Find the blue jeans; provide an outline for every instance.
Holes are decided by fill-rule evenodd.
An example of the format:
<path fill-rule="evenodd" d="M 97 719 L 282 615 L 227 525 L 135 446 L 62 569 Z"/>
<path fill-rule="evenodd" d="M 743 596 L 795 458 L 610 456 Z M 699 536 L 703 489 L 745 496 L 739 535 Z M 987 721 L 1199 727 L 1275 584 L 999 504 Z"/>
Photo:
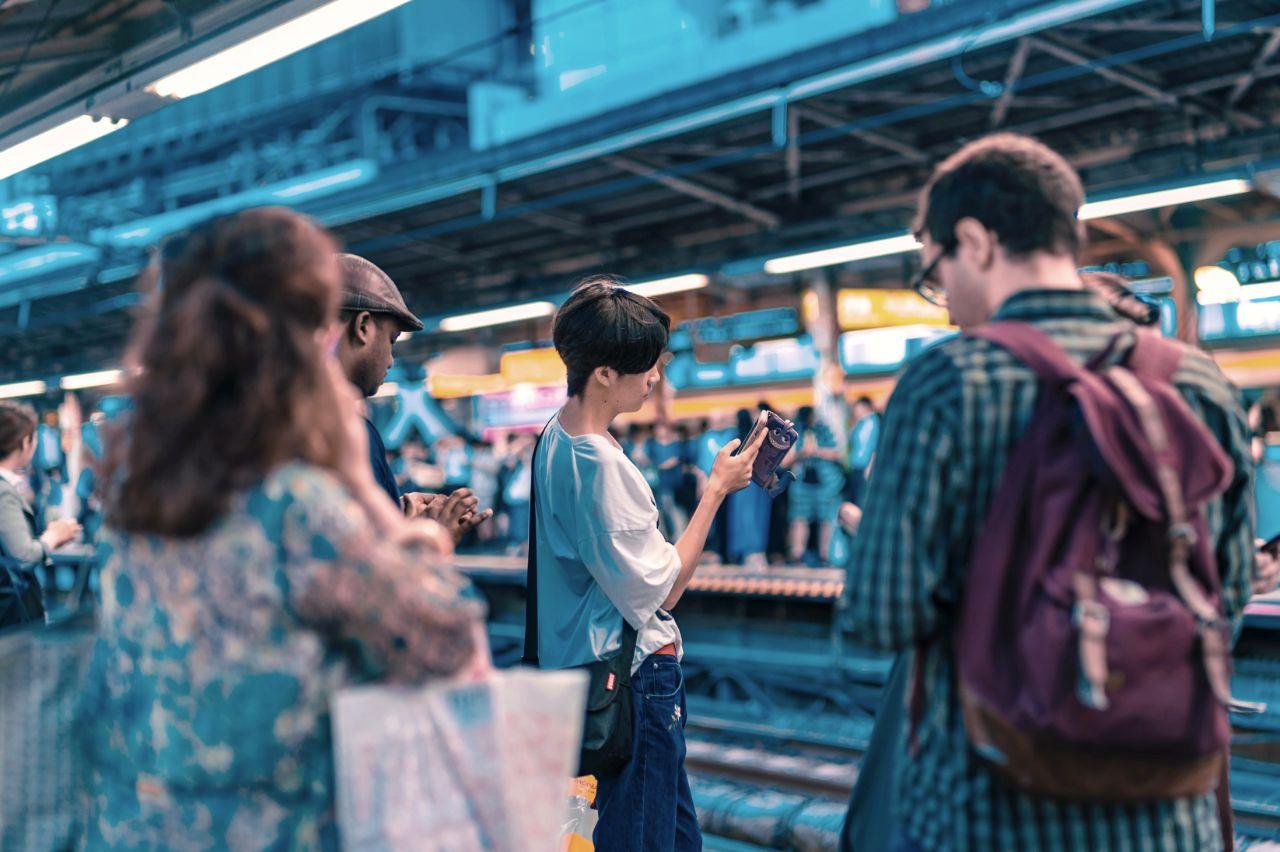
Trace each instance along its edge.
<path fill-rule="evenodd" d="M 592 839 L 597 852 L 698 852 L 703 846 L 684 764 L 686 750 L 684 732 L 686 718 L 685 695 L 681 666 L 673 655 L 652 655 L 645 660 L 631 679 L 633 707 L 632 759 L 614 776 L 598 779 L 597 799 L 598 822 Z"/>

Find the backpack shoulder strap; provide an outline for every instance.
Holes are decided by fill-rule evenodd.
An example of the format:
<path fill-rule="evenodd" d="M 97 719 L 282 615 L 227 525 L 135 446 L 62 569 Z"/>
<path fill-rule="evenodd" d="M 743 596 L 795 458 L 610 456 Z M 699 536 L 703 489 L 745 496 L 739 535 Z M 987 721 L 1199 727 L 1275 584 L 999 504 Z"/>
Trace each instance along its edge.
<path fill-rule="evenodd" d="M 1128 357 L 1127 364 L 1132 372 L 1144 378 L 1170 384 L 1184 356 L 1184 347 L 1181 343 L 1166 338 L 1150 330 L 1139 329 L 1135 331 L 1136 342 Z"/>
<path fill-rule="evenodd" d="M 1043 382 L 1064 383 L 1078 377 L 1083 369 L 1068 356 L 1065 350 L 1046 333 L 1032 324 L 1019 321 L 996 321 L 965 332 L 966 336 L 986 340 L 1004 349 L 1036 374 Z"/>

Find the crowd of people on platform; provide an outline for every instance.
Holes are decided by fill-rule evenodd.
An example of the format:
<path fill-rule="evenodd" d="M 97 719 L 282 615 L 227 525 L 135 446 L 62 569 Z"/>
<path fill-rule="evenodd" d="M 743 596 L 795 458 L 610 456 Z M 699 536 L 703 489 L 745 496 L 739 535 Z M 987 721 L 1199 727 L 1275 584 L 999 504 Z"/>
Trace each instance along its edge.
<path fill-rule="evenodd" d="M 748 490 L 732 497 L 718 513 L 710 535 L 706 559 L 758 570 L 770 565 L 836 565 L 848 542 L 838 538 L 840 507 L 860 500 L 879 434 L 879 416 L 871 399 L 861 396 L 839 414 L 847 450 L 841 449 L 835 431 L 807 405 L 791 413 L 800 435 L 795 451 L 783 462 L 795 478 L 789 488 L 772 498 L 761 489 Z M 529 431 L 493 431 L 484 438 L 445 434 L 430 444 L 415 436 L 387 454 L 390 468 L 401 491 L 450 494 L 467 488 L 481 507 L 493 509 L 493 523 L 480 525 L 459 544 L 462 550 L 488 552 L 502 549 L 515 556 L 527 550 L 530 466 L 535 435 Z M 673 541 L 682 534 L 706 486 L 717 452 L 734 438 L 745 439 L 760 412 L 770 407 L 763 402 L 753 409 L 740 409 L 735 416 L 677 422 L 634 423 L 611 432 L 654 492 L 663 533 Z"/>
<path fill-rule="evenodd" d="M 638 413 L 658 384 L 671 319 L 658 305 L 601 275 L 582 283 L 555 314 L 553 337 L 568 374 L 568 400 L 539 438 L 515 435 L 498 447 L 451 436 L 389 457 L 364 403 L 384 382 L 398 335 L 423 327 L 382 269 L 347 254 L 313 221 L 279 207 L 220 216 L 168 241 L 147 273 L 147 303 L 127 350 L 129 411 L 101 446 L 93 508 L 101 511 L 101 586 L 92 656 L 78 681 L 91 722 L 75 727 L 86 765 L 76 837 L 58 848 L 339 848 L 330 703 L 340 689 L 373 681 L 409 684 L 490 676 L 484 604 L 450 562 L 455 547 L 473 537 L 516 546 L 530 527 L 526 660 L 545 668 L 588 668 L 594 709 L 627 700 L 632 712 L 586 718 L 591 732 L 627 741 L 626 757 L 599 774 L 598 850 L 699 850 L 699 824 L 685 769 L 683 643 L 674 613 L 709 548 L 743 564 L 830 557 L 836 522 L 855 532 L 846 551 L 847 627 L 862 643 L 898 653 L 851 806 L 848 835 L 857 850 L 1220 849 L 1230 845 L 1226 658 L 1248 596 L 1275 588 L 1280 561 L 1255 541 L 1252 434 L 1238 395 L 1204 352 L 1156 337 L 1105 292 L 1080 278 L 1082 183 L 1066 160 L 1030 138 L 1000 134 L 970 143 L 937 168 L 923 192 L 916 229 L 925 262 L 913 286 L 966 332 L 927 351 L 902 374 L 882 419 L 865 399 L 839 431 L 804 408 L 789 422 L 799 434 L 785 503 L 750 485 L 765 434 L 752 410 L 685 430 L 668 424 L 611 431 L 620 416 Z M 25 605 L 22 570 L 80 532 L 70 517 L 41 526 L 22 478 L 41 448 L 33 412 L 0 404 L 0 599 Z M 971 581 L 1004 565 L 1009 585 Z"/>

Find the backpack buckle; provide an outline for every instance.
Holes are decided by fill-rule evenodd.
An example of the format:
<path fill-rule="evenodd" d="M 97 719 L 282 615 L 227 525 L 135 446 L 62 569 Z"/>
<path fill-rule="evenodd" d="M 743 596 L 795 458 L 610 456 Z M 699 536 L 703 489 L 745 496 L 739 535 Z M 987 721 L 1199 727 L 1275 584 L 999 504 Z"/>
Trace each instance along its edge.
<path fill-rule="evenodd" d="M 1108 609 L 1100 602 L 1096 600 L 1077 600 L 1073 609 L 1072 618 L 1074 626 L 1081 630 L 1082 634 L 1090 639 L 1104 637 L 1110 628 L 1110 614 Z"/>
<path fill-rule="evenodd" d="M 1169 527 L 1168 534 L 1171 543 L 1176 543 L 1180 542 L 1184 543 L 1188 546 L 1192 546 L 1196 544 L 1198 539 L 1197 535 L 1193 527 L 1188 523 L 1173 524 Z"/>

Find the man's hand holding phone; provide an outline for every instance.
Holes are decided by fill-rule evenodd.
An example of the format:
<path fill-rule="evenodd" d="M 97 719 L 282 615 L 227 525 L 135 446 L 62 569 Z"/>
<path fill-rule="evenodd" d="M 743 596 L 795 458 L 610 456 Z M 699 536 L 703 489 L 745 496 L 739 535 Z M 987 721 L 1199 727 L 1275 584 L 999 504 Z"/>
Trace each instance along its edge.
<path fill-rule="evenodd" d="M 1252 595 L 1267 594 L 1275 590 L 1280 583 L 1280 534 L 1267 541 L 1258 540 L 1257 544 L 1258 548 L 1255 558 L 1252 586 Z"/>

